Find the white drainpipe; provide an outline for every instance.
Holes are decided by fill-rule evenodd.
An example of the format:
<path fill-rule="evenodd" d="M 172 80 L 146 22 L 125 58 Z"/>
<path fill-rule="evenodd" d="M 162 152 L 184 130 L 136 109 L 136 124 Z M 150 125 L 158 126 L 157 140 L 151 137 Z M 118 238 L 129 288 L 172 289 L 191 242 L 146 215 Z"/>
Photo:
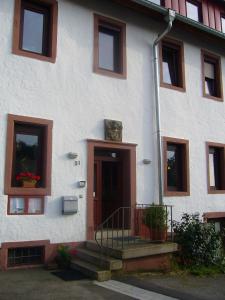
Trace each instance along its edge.
<path fill-rule="evenodd" d="M 167 27 L 157 38 L 154 42 L 153 46 L 154 64 L 154 73 L 155 95 L 156 115 L 157 137 L 157 141 L 158 163 L 158 172 L 159 194 L 159 204 L 163 204 L 163 186 L 162 157 L 162 150 L 161 137 L 160 116 L 160 104 L 159 83 L 159 77 L 158 56 L 158 44 L 163 38 L 165 36 L 169 33 L 172 28 L 173 22 L 175 18 L 176 14 L 174 10 L 169 9 L 168 14 L 165 18 L 165 19 L 168 23 Z"/>

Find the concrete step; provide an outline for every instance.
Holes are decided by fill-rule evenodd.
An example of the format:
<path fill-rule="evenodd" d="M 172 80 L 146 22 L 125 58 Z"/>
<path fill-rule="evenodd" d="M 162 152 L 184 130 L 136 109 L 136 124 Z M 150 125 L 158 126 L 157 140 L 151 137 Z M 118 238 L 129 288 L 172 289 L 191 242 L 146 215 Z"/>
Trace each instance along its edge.
<path fill-rule="evenodd" d="M 106 269 L 109 270 L 118 270 L 122 269 L 122 261 L 111 257 L 109 257 L 95 251 L 87 249 L 88 248 L 78 248 L 77 251 L 77 256 L 81 259 Z"/>
<path fill-rule="evenodd" d="M 106 246 L 103 246 L 102 251 L 102 253 L 108 256 L 109 256 L 113 257 L 117 259 L 121 259 L 122 258 L 121 251 L 117 249 L 112 249 Z M 94 251 L 100 253 L 101 250 L 99 246 L 96 242 L 97 241 L 89 240 L 91 241 L 86 241 L 86 248 L 92 251 Z"/>
<path fill-rule="evenodd" d="M 116 258 L 121 259 L 128 259 L 142 257 L 171 253 L 178 251 L 178 245 L 175 243 L 170 242 L 166 242 L 164 243 L 152 243 L 132 244 L 128 245 L 123 249 L 115 249 L 117 248 L 113 249 L 106 247 L 108 246 L 103 246 L 103 250 L 102 248 L 103 253 Z M 95 241 L 87 241 L 86 243 L 86 247 L 91 250 L 96 252 L 100 251 L 100 249 L 98 245 Z"/>
<path fill-rule="evenodd" d="M 101 281 L 106 281 L 111 279 L 111 271 L 102 269 L 99 267 L 88 262 L 84 261 L 80 259 L 73 259 L 71 264 L 71 268 L 79 271 L 87 276 L 91 278 L 103 282 Z"/>

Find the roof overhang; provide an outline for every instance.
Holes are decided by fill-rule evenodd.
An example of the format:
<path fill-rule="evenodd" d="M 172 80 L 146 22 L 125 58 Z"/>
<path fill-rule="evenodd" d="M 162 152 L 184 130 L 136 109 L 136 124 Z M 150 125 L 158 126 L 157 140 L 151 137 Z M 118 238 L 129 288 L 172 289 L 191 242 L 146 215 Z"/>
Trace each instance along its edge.
<path fill-rule="evenodd" d="M 162 6 L 158 5 L 154 3 L 149 0 L 113 0 L 123 5 L 127 6 L 131 8 L 135 8 L 142 12 L 143 13 L 152 13 L 152 15 L 164 17 L 168 12 L 168 9 Z M 221 39 L 225 41 L 225 34 L 201 23 L 195 21 L 191 19 L 176 13 L 176 17 L 175 22 L 190 28 L 195 29 L 196 29 L 201 32 Z M 221 0 L 213 0 L 218 2 L 219 3 L 225 3 L 225 1 Z"/>

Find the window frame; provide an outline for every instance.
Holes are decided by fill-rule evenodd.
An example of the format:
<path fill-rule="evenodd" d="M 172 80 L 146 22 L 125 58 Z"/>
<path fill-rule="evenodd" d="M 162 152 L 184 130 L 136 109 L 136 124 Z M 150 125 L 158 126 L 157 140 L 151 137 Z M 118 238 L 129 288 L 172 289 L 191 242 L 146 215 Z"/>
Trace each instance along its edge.
<path fill-rule="evenodd" d="M 25 196 L 29 195 L 36 196 L 40 196 L 51 195 L 51 176 L 52 154 L 52 133 L 53 121 L 44 119 L 8 114 L 7 135 L 6 150 L 5 173 L 5 178 L 4 191 L 6 195 L 17 196 L 21 195 Z M 43 161 L 44 159 L 45 169 L 43 170 L 44 178 L 44 187 L 36 188 L 12 187 L 12 178 L 13 164 L 14 142 L 14 134 L 15 136 L 14 125 L 15 123 L 28 124 L 32 125 L 37 125 L 45 128 L 44 154 Z"/>
<path fill-rule="evenodd" d="M 186 13 L 186 17 L 194 21 L 201 23 L 203 22 L 203 16 L 202 7 L 202 3 L 198 0 L 187 0 L 185 1 Z M 187 2 L 188 2 L 198 7 L 198 14 L 199 20 L 197 21 L 187 16 Z"/>
<path fill-rule="evenodd" d="M 44 213 L 44 196 L 30 195 L 23 196 L 19 195 L 9 195 L 8 198 L 7 211 L 7 215 L 14 215 L 18 216 L 31 215 L 43 215 Z M 24 198 L 24 213 L 11 213 L 10 210 L 10 200 L 15 197 L 19 197 Z M 39 213 L 29 213 L 29 199 L 32 198 L 39 198 L 41 201 L 41 212 Z"/>
<path fill-rule="evenodd" d="M 160 74 L 160 86 L 162 87 L 171 89 L 182 92 L 186 92 L 185 74 L 184 55 L 184 45 L 182 41 L 180 41 L 170 38 L 164 38 L 159 44 L 159 54 Z M 178 67 L 179 65 L 178 72 L 179 82 L 179 86 L 177 86 L 163 82 L 163 45 L 167 46 L 168 47 L 179 51 L 179 59 L 178 57 L 179 62 Z"/>
<path fill-rule="evenodd" d="M 162 138 L 163 146 L 163 159 L 164 179 L 164 196 L 170 197 L 189 196 L 190 196 L 190 184 L 189 163 L 189 141 L 185 139 L 181 139 L 169 137 L 164 137 Z M 184 165 L 182 169 L 183 174 L 182 172 L 183 184 L 182 182 L 183 189 L 182 191 L 176 190 L 171 190 L 168 188 L 167 181 L 167 145 L 169 144 L 175 144 L 180 145 L 184 148 L 184 152 L 181 159 Z"/>
<path fill-rule="evenodd" d="M 93 72 L 98 74 L 112 77 L 116 78 L 125 79 L 127 78 L 127 64 L 126 59 L 127 61 L 126 54 L 126 24 L 122 22 L 103 16 L 94 13 L 94 53 Z M 120 72 L 112 71 L 105 69 L 99 67 L 99 26 L 102 22 L 104 28 L 104 23 L 112 27 L 119 28 L 120 32 L 119 54 L 119 60 Z"/>
<path fill-rule="evenodd" d="M 217 101 L 223 102 L 223 92 L 222 77 L 221 58 L 221 57 L 212 53 L 207 51 L 208 50 L 201 49 L 201 57 L 202 71 L 201 69 L 202 75 L 201 73 L 202 81 L 202 89 L 203 97 L 206 98 Z M 210 62 L 211 63 L 215 64 L 215 75 L 216 77 L 215 80 L 217 94 L 220 96 L 215 96 L 207 94 L 205 88 L 205 62 L 206 60 Z"/>
<path fill-rule="evenodd" d="M 57 34 L 58 12 L 58 4 L 57 0 L 34 0 L 32 1 L 28 0 L 27 6 L 33 6 L 33 8 L 37 5 L 45 7 L 48 7 L 50 12 L 49 19 L 50 21 L 48 25 L 49 29 L 48 30 L 49 33 L 46 39 L 48 41 L 45 46 L 48 48 L 45 54 L 41 54 L 27 50 L 22 49 L 22 39 L 23 35 L 22 28 L 22 12 L 24 9 L 22 0 L 15 0 L 14 16 L 13 35 L 13 42 L 12 53 L 18 55 L 36 59 L 53 63 L 55 63 L 56 59 L 57 45 Z"/>
<path fill-rule="evenodd" d="M 225 169 L 224 171 L 225 163 L 225 144 L 212 142 L 206 142 L 206 155 L 207 173 L 207 186 L 208 194 L 225 194 Z M 212 189 L 210 185 L 210 173 L 209 160 L 210 148 L 217 148 L 223 151 L 223 158 L 222 156 L 223 161 L 223 165 L 222 165 L 220 170 L 222 178 L 221 179 L 222 185 L 222 189 Z"/>

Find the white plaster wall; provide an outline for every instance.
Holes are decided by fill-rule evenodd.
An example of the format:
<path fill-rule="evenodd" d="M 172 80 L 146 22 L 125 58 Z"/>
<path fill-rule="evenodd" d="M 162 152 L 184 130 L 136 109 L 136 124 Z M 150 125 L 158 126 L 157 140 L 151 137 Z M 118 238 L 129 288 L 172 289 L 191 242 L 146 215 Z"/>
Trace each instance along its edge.
<path fill-rule="evenodd" d="M 152 70 L 152 53 L 150 45 L 162 28 L 149 18 L 137 14 L 108 1 L 87 0 L 83 1 L 59 0 L 59 6 L 57 60 L 55 64 L 48 63 L 11 54 L 12 44 L 12 32 L 14 0 L 1 0 L 0 13 L 0 131 L 0 242 L 50 239 L 52 243 L 78 241 L 83 241 L 86 237 L 86 189 L 77 189 L 76 184 L 79 179 L 87 180 L 87 155 L 86 138 L 104 139 L 103 121 L 105 118 L 123 121 L 123 141 L 137 143 L 137 203 L 150 203 L 157 200 L 157 164 L 155 142 L 156 137 L 153 99 L 154 101 Z M 162 124 L 162 135 L 190 139 L 191 197 L 165 198 L 166 203 L 174 205 L 176 219 L 184 211 L 197 211 L 224 210 L 225 195 L 207 195 L 206 181 L 205 140 L 223 142 L 225 135 L 223 126 L 224 104 L 201 98 L 200 64 L 200 46 L 185 43 L 186 79 L 187 93 L 181 93 L 161 88 Z M 41 216 L 7 216 L 7 197 L 4 193 L 4 173 L 6 138 L 6 119 L 8 113 L 50 119 L 54 120 L 53 131 L 52 183 L 52 195 L 45 198 L 45 214 Z M 99 75 L 92 72 L 93 58 L 93 11 L 126 21 L 127 27 L 127 81 Z M 82 195 L 84 199 L 79 199 L 79 211 L 77 215 L 65 216 L 61 215 L 61 199 L 63 195 Z M 81 165 L 76 167 L 71 160 L 67 159 L 66 154 L 72 151 L 78 153 Z M 143 165 L 142 160 L 147 157 L 152 160 L 152 165 Z M 209 126 L 212 121 L 215 127 Z"/>
<path fill-rule="evenodd" d="M 0 37 L 0 72 L 1 76 L 0 85 L 0 148 L 0 188 L 1 192 L 0 219 L 0 242 L 49 239 L 53 242 L 60 242 L 83 241 L 86 237 L 86 189 L 78 189 L 76 185 L 78 180 L 82 179 L 86 180 L 87 158 L 86 138 L 104 139 L 103 119 L 108 118 L 123 121 L 123 141 L 137 143 L 137 202 L 148 202 L 156 198 L 154 164 L 146 166 L 141 163 L 144 158 L 154 159 L 153 137 L 154 133 L 153 124 L 152 91 L 151 54 L 148 44 L 155 37 L 149 28 L 145 29 L 133 24 L 131 20 L 136 18 L 136 22 L 141 22 L 141 18 L 137 18 L 134 14 L 128 14 L 126 10 L 106 0 L 101 12 L 99 1 L 86 1 L 87 7 L 81 6 L 74 1 L 64 0 L 59 1 L 58 38 L 57 59 L 55 64 L 48 63 L 11 54 L 12 44 L 12 32 L 14 0 L 1 0 L 0 17 L 1 32 Z M 53 120 L 52 195 L 45 199 L 45 214 L 41 216 L 7 216 L 7 196 L 3 194 L 6 135 L 6 119 L 8 113 L 44 118 Z M 93 11 L 113 16 L 123 20 L 127 21 L 127 63 L 128 79 L 124 80 L 98 75 L 92 72 L 93 58 Z M 62 195 L 83 195 L 83 199 L 79 199 L 79 214 L 64 217 L 61 213 L 61 199 Z M 74 166 L 73 162 L 65 156 L 69 151 L 78 152 L 81 166 Z"/>

